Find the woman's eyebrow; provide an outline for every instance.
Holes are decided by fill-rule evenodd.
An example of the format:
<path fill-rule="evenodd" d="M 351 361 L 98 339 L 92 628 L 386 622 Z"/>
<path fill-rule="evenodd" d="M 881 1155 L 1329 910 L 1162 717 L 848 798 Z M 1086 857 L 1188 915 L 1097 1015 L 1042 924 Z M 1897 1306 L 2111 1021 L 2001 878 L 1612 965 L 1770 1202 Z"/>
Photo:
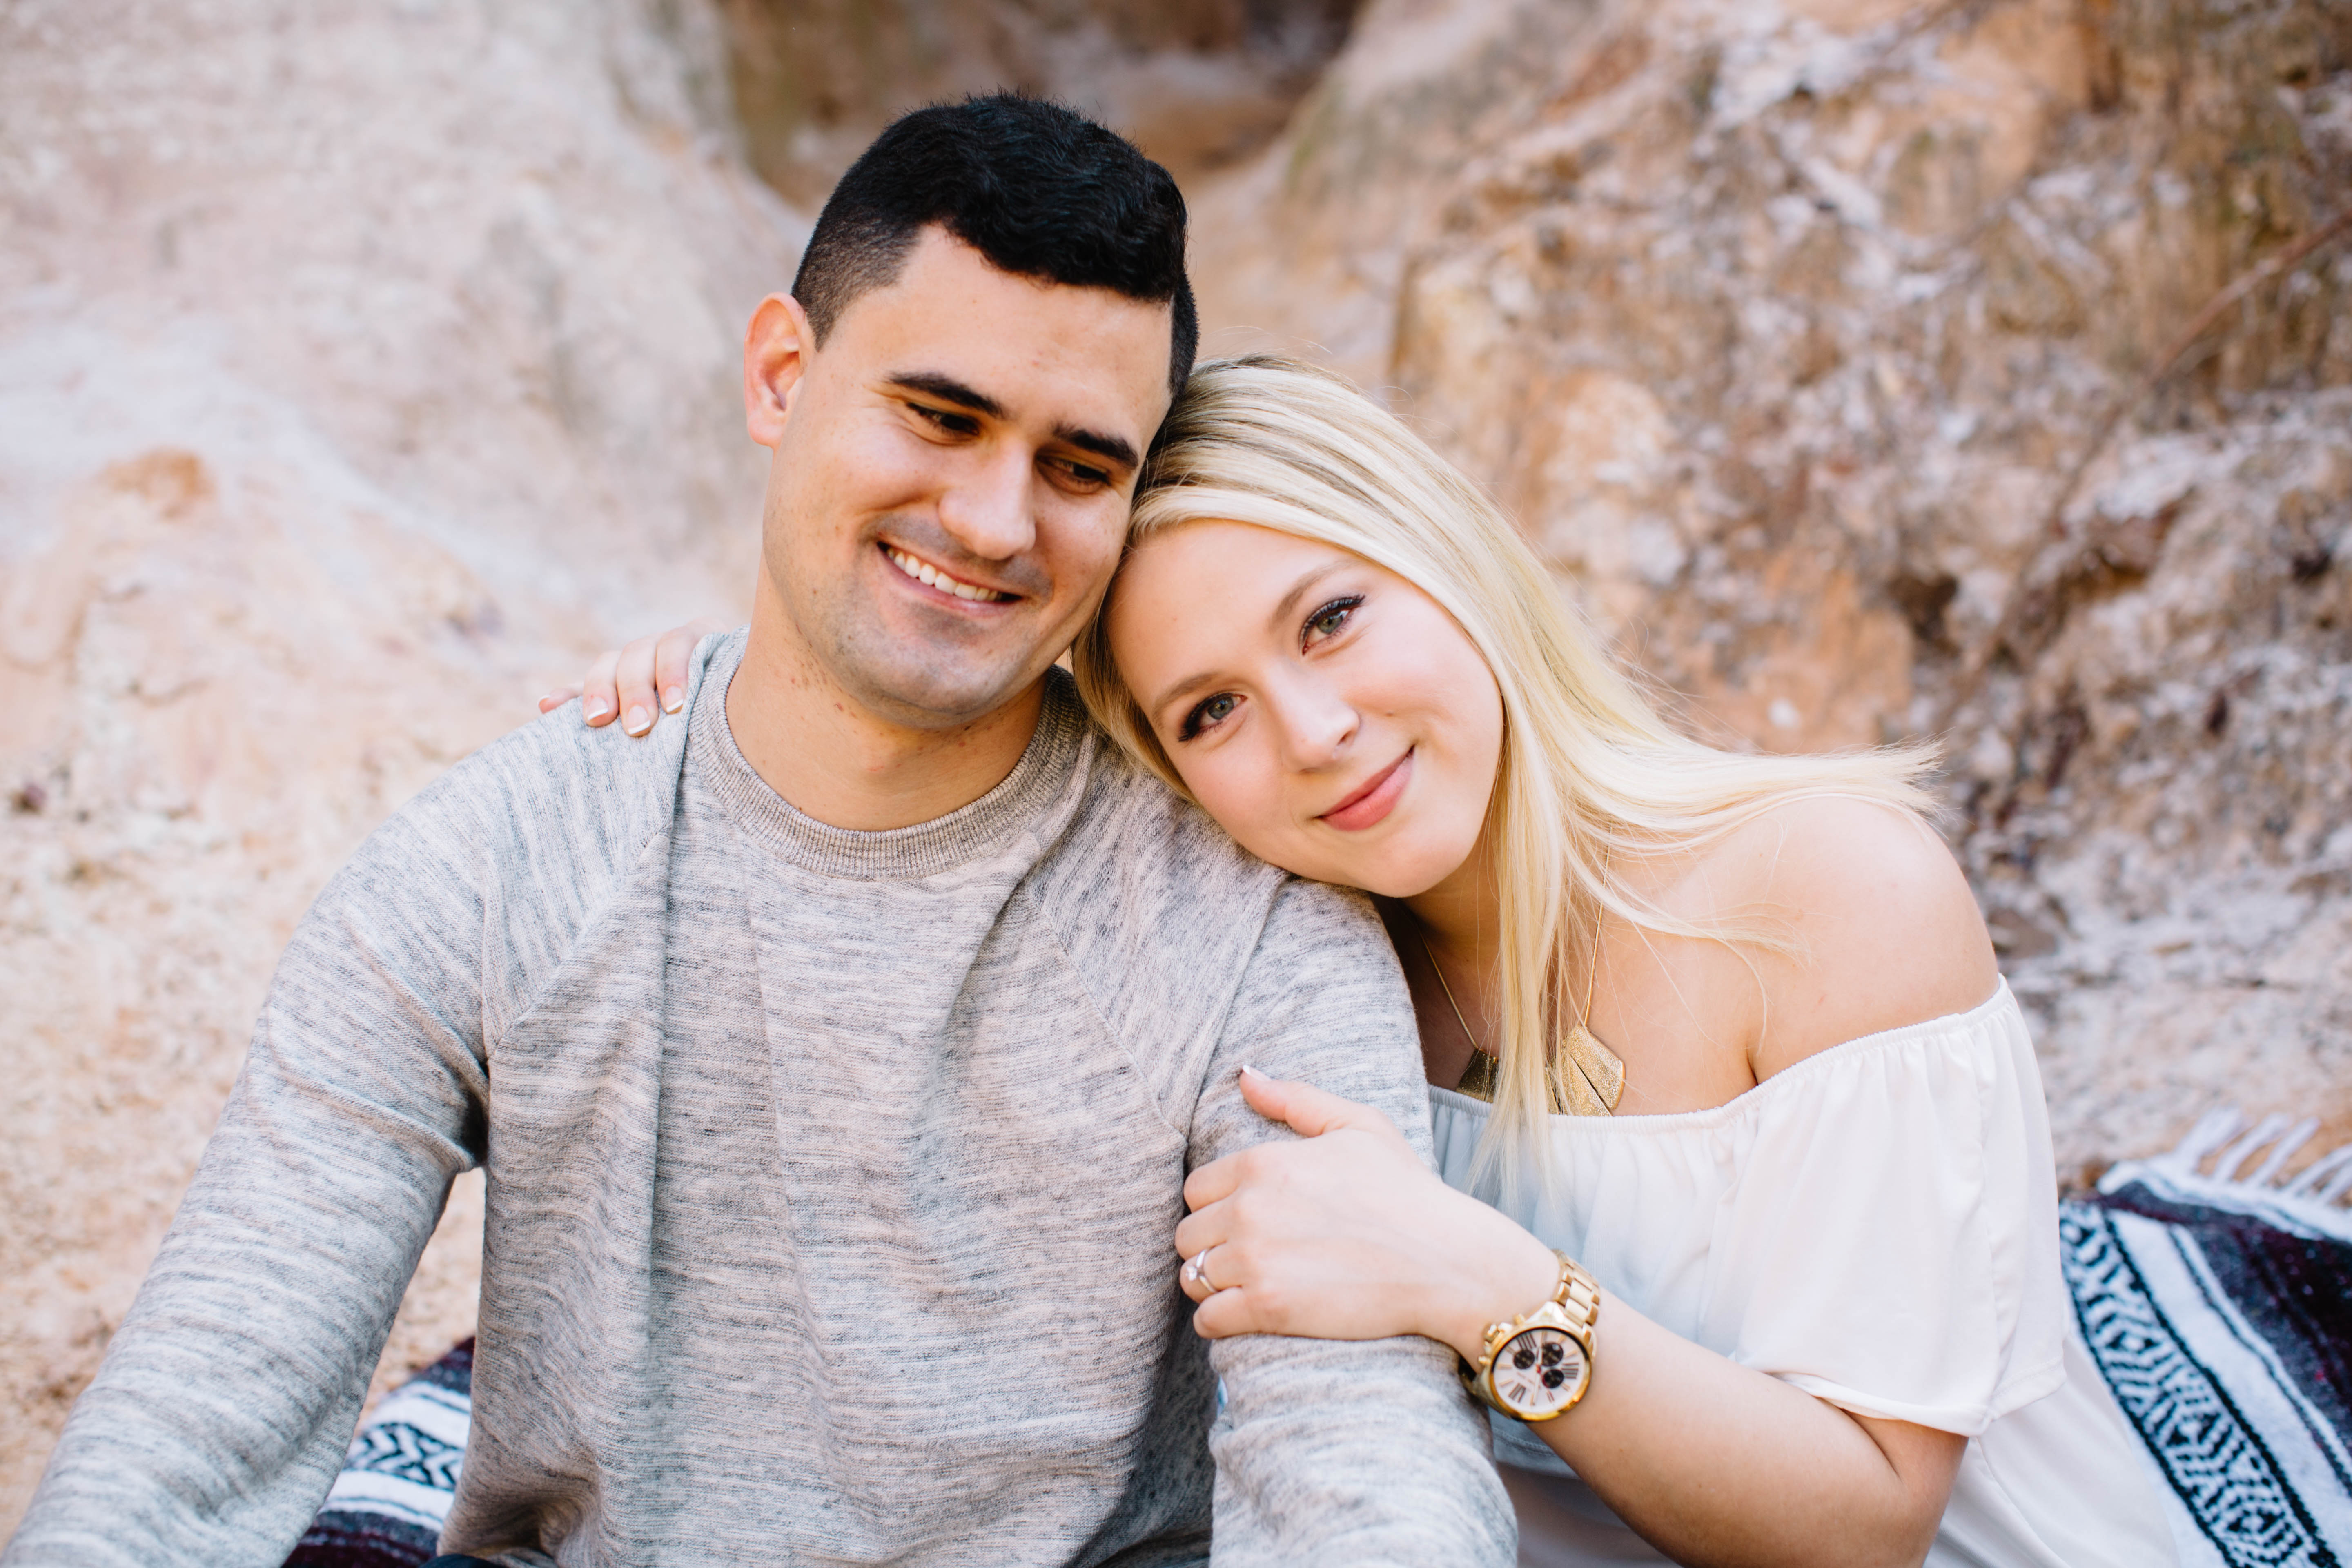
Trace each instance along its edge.
<path fill-rule="evenodd" d="M 1202 671 L 1178 681 L 1165 689 L 1147 706 L 1147 712 L 1157 715 L 1169 706 L 1217 683 L 1218 677 L 1212 671 Z"/>
<path fill-rule="evenodd" d="M 1333 561 L 1310 570 L 1299 577 L 1274 607 L 1265 623 L 1270 631 L 1277 631 L 1293 615 L 1299 601 L 1320 581 L 1349 564 L 1347 561 Z"/>

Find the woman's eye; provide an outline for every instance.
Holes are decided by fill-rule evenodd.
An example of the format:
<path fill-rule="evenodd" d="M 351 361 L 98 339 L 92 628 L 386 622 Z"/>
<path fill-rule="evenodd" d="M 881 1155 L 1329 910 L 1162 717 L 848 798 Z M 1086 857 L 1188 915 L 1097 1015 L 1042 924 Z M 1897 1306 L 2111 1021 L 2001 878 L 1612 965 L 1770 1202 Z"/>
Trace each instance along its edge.
<path fill-rule="evenodd" d="M 1194 738 L 1205 728 L 1222 721 L 1230 715 L 1238 705 L 1238 699 L 1232 694 L 1220 693 L 1199 703 L 1188 712 L 1180 729 L 1180 739 L 1187 741 Z"/>
<path fill-rule="evenodd" d="M 1351 595 L 1325 605 L 1313 613 L 1305 623 L 1302 646 L 1331 637 L 1345 627 L 1352 615 L 1363 603 L 1363 595 Z"/>

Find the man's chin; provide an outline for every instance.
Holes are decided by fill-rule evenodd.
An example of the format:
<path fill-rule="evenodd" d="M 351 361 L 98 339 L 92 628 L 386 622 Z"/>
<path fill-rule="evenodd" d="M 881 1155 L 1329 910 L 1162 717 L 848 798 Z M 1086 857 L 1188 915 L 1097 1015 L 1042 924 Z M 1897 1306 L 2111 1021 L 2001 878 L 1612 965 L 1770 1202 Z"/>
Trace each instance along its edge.
<path fill-rule="evenodd" d="M 911 670 L 862 668 L 845 682 L 862 704 L 877 716 L 915 730 L 943 731 L 966 728 L 984 721 L 1022 700 L 1042 677 L 1045 665 L 1033 669 L 1026 668 L 950 671 L 932 668 Z"/>

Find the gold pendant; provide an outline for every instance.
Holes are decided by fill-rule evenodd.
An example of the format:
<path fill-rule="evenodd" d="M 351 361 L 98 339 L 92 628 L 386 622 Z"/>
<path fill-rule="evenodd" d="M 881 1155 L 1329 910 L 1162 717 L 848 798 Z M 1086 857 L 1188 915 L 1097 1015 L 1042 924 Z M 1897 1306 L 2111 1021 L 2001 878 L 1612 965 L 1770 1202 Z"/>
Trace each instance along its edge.
<path fill-rule="evenodd" d="M 1624 1089 L 1625 1075 L 1622 1061 L 1580 1024 L 1570 1029 L 1547 1075 L 1551 1114 L 1599 1116 L 1612 1115 Z M 1456 1088 L 1458 1092 L 1492 1103 L 1498 1089 L 1499 1063 L 1491 1053 L 1476 1048 Z"/>
<path fill-rule="evenodd" d="M 1598 1041 L 1580 1022 L 1570 1028 L 1561 1044 L 1550 1075 L 1557 1110 L 1565 1114 L 1591 1116 L 1612 1115 L 1623 1093 L 1625 1076 L 1622 1058 Z"/>

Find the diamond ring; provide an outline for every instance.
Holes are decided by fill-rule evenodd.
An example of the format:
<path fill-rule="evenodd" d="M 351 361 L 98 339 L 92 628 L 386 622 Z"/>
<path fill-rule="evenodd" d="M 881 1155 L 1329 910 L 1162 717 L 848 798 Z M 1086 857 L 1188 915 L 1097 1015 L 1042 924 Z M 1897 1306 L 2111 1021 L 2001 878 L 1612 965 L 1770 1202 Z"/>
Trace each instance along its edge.
<path fill-rule="evenodd" d="M 1213 1295 L 1220 1289 L 1207 1278 L 1204 1262 L 1214 1247 L 1205 1247 L 1184 1264 L 1182 1271 L 1183 1279 L 1188 1283 L 1200 1285 Z"/>

